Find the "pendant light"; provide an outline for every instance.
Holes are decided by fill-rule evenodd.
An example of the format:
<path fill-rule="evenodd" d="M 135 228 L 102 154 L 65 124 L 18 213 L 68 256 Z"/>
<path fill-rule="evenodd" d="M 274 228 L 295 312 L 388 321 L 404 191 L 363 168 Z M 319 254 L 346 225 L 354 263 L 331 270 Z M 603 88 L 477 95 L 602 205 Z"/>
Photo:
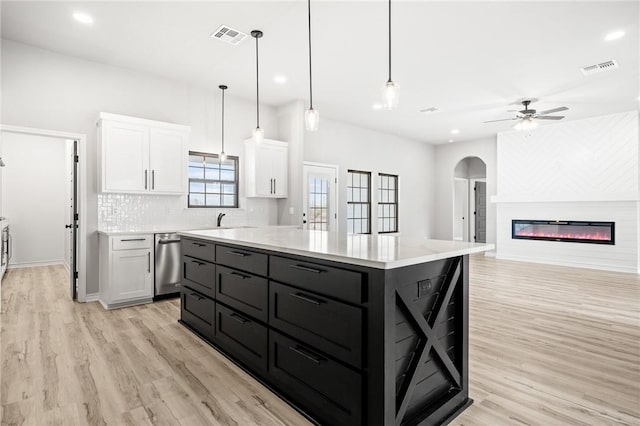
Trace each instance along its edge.
<path fill-rule="evenodd" d="M 253 132 L 253 137 L 256 143 L 261 143 L 264 139 L 264 131 L 260 128 L 259 119 L 259 58 L 258 39 L 263 36 L 263 32 L 259 30 L 251 30 L 251 36 L 255 38 L 256 42 L 256 127 Z"/>
<path fill-rule="evenodd" d="M 312 66 L 311 43 L 311 21 L 310 0 L 307 0 L 308 4 L 308 34 L 309 56 L 309 80 L 310 102 L 310 107 L 305 113 L 305 124 L 306 130 L 311 131 L 315 131 L 318 129 L 319 119 L 319 112 L 313 108 L 312 80 Z"/>
<path fill-rule="evenodd" d="M 224 123 L 225 101 L 225 90 L 229 88 L 225 85 L 220 85 L 219 87 L 222 91 L 222 113 L 221 136 L 221 152 L 219 156 L 220 163 L 222 163 L 227 160 L 226 159 L 227 157 L 224 151 Z"/>
<path fill-rule="evenodd" d="M 399 93 L 400 86 L 396 83 L 392 81 L 391 74 L 391 51 L 392 47 L 391 42 L 391 0 L 388 0 L 388 79 L 382 89 L 383 103 L 383 108 L 386 110 L 392 110 L 398 107 Z"/>

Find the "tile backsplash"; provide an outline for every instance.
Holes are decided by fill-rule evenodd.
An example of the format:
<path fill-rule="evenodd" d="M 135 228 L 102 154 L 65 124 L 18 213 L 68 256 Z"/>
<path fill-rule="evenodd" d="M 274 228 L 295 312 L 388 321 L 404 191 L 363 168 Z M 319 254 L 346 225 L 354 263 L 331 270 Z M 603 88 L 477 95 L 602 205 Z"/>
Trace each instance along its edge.
<path fill-rule="evenodd" d="M 225 213 L 222 226 L 254 226 L 273 225 L 277 224 L 277 200 L 254 198 L 240 198 L 240 208 L 187 208 L 187 200 L 185 196 L 134 195 L 105 193 L 98 195 L 98 228 L 105 231 L 131 231 L 162 228 L 169 230 L 173 228 L 179 229 L 215 227 L 218 214 Z"/>

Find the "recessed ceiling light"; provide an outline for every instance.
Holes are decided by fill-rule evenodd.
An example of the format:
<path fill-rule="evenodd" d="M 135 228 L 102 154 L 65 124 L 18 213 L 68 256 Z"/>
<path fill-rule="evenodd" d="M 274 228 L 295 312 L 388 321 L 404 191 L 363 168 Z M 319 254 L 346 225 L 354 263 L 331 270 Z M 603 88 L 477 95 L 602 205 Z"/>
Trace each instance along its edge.
<path fill-rule="evenodd" d="M 453 139 L 449 139 L 448 143 L 449 141 L 449 143 L 453 143 L 454 140 Z"/>
<path fill-rule="evenodd" d="M 619 39 L 625 36 L 625 32 L 623 31 L 615 31 L 606 35 L 604 39 L 606 41 L 611 41 Z"/>
<path fill-rule="evenodd" d="M 90 25 L 94 23 L 93 19 L 90 15 L 80 12 L 77 12 L 73 13 L 73 18 L 77 21 L 87 25 Z"/>
<path fill-rule="evenodd" d="M 384 106 L 380 103 L 374 103 L 372 106 L 373 109 L 376 110 L 381 110 L 383 107 Z"/>
<path fill-rule="evenodd" d="M 458 134 L 461 132 L 457 129 L 452 129 L 450 133 L 456 135 L 454 134 Z"/>
<path fill-rule="evenodd" d="M 286 83 L 287 79 L 286 76 L 282 75 L 276 75 L 274 78 L 274 82 L 279 83 L 277 84 L 282 84 Z"/>

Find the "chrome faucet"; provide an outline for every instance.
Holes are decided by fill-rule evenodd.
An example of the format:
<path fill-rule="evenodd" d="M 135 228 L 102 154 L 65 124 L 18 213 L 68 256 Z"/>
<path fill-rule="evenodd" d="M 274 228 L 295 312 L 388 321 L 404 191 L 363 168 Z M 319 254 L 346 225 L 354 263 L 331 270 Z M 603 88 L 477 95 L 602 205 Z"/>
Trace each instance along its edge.
<path fill-rule="evenodd" d="M 220 213 L 217 218 L 217 227 L 221 227 L 221 223 L 223 218 L 226 214 L 222 213 Z"/>

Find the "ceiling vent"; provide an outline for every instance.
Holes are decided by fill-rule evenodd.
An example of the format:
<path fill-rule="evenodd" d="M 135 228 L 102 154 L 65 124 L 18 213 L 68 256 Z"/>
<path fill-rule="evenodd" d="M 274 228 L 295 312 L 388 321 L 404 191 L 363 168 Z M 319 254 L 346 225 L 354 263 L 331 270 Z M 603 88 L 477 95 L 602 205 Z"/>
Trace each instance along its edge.
<path fill-rule="evenodd" d="M 233 45 L 237 45 L 248 36 L 248 35 L 237 30 L 231 28 L 225 25 L 222 25 L 214 32 L 211 35 L 212 38 L 215 38 Z"/>
<path fill-rule="evenodd" d="M 583 74 L 587 76 L 599 73 L 616 69 L 619 67 L 617 62 L 614 60 L 610 60 L 608 61 L 588 66 L 581 69 Z"/>
<path fill-rule="evenodd" d="M 429 108 L 421 109 L 420 112 L 423 113 L 428 114 L 437 112 L 441 111 L 439 108 L 435 107 L 431 107 Z"/>

